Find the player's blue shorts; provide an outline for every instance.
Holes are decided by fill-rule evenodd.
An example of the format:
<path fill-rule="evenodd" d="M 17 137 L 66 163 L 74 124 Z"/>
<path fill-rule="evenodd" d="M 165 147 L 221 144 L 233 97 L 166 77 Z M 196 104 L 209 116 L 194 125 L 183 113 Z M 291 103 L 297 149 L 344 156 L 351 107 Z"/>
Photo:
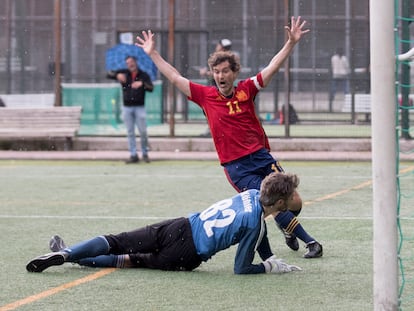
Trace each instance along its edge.
<path fill-rule="evenodd" d="M 260 150 L 236 160 L 223 164 L 225 173 L 229 181 L 236 190 L 236 191 L 241 192 L 250 189 L 255 189 L 260 190 L 262 180 L 268 175 L 273 172 L 284 172 L 284 170 L 276 159 L 265 149 L 260 149 Z"/>

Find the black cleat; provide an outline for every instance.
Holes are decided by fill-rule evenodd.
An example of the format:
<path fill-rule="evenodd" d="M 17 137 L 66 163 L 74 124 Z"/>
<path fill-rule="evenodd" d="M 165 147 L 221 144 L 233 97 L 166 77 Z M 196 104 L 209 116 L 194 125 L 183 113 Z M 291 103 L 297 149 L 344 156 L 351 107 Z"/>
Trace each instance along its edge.
<path fill-rule="evenodd" d="M 143 159 L 145 163 L 150 163 L 150 159 L 149 159 L 148 155 L 143 155 Z"/>
<path fill-rule="evenodd" d="M 280 224 L 277 224 L 278 227 L 282 232 L 285 238 L 286 245 L 293 250 L 296 251 L 299 249 L 299 244 L 296 235 L 293 233 L 289 233 L 285 230 L 278 225 Z"/>
<path fill-rule="evenodd" d="M 283 233 L 285 237 L 285 241 L 287 246 L 293 250 L 296 251 L 299 249 L 299 244 L 295 234 L 290 234 L 283 230 Z"/>
<path fill-rule="evenodd" d="M 52 266 L 62 265 L 65 261 L 68 255 L 67 253 L 63 252 L 54 252 L 52 253 L 46 254 L 35 258 L 30 261 L 26 266 L 26 270 L 29 272 L 41 272 L 46 269 Z"/>
<path fill-rule="evenodd" d="M 303 257 L 306 258 L 315 258 L 322 257 L 323 253 L 323 248 L 321 244 L 316 241 L 312 241 L 312 242 L 307 243 L 306 248 L 308 249 L 306 253 L 305 253 Z"/>
<path fill-rule="evenodd" d="M 63 250 L 67 247 L 63 240 L 60 236 L 56 235 L 54 236 L 53 236 L 49 242 L 49 247 L 52 252 L 58 252 Z"/>
<path fill-rule="evenodd" d="M 139 163 L 139 159 L 138 155 L 134 155 L 136 156 L 132 156 L 126 161 L 124 162 L 127 164 L 134 164 Z"/>

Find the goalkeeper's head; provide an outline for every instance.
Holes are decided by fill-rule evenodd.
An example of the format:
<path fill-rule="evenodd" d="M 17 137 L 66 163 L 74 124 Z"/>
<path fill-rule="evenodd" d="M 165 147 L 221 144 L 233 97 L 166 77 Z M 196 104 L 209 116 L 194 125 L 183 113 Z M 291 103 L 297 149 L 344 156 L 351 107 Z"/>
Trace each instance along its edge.
<path fill-rule="evenodd" d="M 275 212 L 282 211 L 286 211 L 289 203 L 291 201 L 294 199 L 294 195 L 299 184 L 299 180 L 298 175 L 286 173 L 277 172 L 269 174 L 261 183 L 260 196 L 260 202 L 265 209 L 271 209 Z"/>

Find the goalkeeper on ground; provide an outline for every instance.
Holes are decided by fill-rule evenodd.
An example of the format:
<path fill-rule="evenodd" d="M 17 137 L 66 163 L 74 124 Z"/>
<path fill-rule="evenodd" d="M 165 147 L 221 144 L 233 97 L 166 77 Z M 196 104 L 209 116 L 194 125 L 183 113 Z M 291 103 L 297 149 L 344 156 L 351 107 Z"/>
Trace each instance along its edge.
<path fill-rule="evenodd" d="M 168 220 L 129 232 L 125 232 L 115 235 L 105 235 L 81 242 L 68 248 L 60 237 L 54 236 L 51 241 L 50 246 L 53 252 L 33 259 L 27 264 L 26 269 L 30 272 L 41 272 L 51 266 L 61 265 L 66 262 L 77 263 L 82 266 L 101 267 L 136 268 L 146 268 L 179 271 L 190 271 L 196 268 L 203 262 L 207 261 L 216 253 L 238 243 L 234 266 L 234 274 L 280 273 L 301 270 L 296 266 L 290 265 L 275 257 L 271 250 L 267 236 L 265 218 L 269 216 L 273 217 L 280 212 L 285 211 L 290 201 L 295 199 L 296 191 L 299 181 L 297 175 L 280 173 L 272 173 L 264 179 L 260 191 L 253 189 L 238 194 L 230 198 L 217 202 L 202 212 L 193 214 L 187 217 Z M 257 264 L 253 263 L 256 251 L 263 261 Z"/>

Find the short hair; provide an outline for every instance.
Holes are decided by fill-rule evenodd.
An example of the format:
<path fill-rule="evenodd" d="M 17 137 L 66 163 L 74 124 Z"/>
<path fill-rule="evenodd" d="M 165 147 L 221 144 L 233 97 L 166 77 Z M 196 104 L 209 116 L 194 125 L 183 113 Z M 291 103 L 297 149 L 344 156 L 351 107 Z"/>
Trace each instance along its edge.
<path fill-rule="evenodd" d="M 234 72 L 239 72 L 240 70 L 240 61 L 236 54 L 233 53 L 229 51 L 219 51 L 211 54 L 208 60 L 208 64 L 211 70 L 216 66 L 226 61 L 228 61 L 230 65 L 230 69 Z"/>
<path fill-rule="evenodd" d="M 260 203 L 264 206 L 270 206 L 276 203 L 280 199 L 287 200 L 295 191 L 299 184 L 299 178 L 297 175 L 293 174 L 278 172 L 274 172 L 265 177 L 261 184 L 260 195 Z"/>
<path fill-rule="evenodd" d="M 131 58 L 136 62 L 137 62 L 137 58 L 135 56 L 129 55 L 125 57 L 125 61 L 130 58 Z"/>

